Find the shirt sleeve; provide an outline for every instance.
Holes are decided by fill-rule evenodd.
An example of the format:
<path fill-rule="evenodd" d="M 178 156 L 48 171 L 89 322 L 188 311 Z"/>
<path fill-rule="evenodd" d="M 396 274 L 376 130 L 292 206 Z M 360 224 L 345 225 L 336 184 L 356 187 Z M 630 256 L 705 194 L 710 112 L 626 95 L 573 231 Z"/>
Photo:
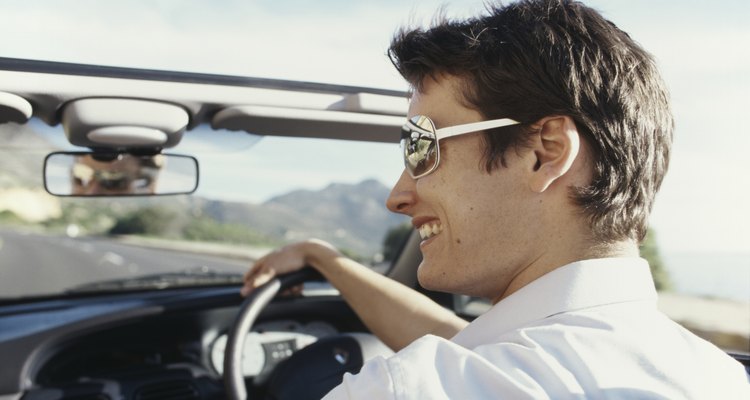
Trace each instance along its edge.
<path fill-rule="evenodd" d="M 537 385 L 525 386 L 503 371 L 498 370 L 495 366 L 473 352 L 447 340 L 430 335 L 426 335 L 387 359 L 379 357 L 367 362 L 358 375 L 346 374 L 341 384 L 326 395 L 325 400 L 340 399 L 429 399 L 433 400 L 473 398 L 497 398 L 499 393 L 509 398 L 541 398 Z"/>
<path fill-rule="evenodd" d="M 394 385 L 389 368 L 388 362 L 381 355 L 365 363 L 365 364 L 357 375 L 346 373 L 341 384 L 329 392 L 324 398 L 324 400 L 332 400 L 365 398 L 384 399 L 395 399 Z"/>

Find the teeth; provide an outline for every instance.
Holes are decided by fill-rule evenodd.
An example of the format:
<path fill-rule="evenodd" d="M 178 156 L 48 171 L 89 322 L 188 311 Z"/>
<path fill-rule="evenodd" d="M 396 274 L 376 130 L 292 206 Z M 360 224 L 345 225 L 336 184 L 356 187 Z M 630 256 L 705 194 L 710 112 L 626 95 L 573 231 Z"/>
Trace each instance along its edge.
<path fill-rule="evenodd" d="M 442 231 L 442 226 L 439 224 L 424 224 L 418 229 L 422 239 L 427 239 L 438 234 Z"/>

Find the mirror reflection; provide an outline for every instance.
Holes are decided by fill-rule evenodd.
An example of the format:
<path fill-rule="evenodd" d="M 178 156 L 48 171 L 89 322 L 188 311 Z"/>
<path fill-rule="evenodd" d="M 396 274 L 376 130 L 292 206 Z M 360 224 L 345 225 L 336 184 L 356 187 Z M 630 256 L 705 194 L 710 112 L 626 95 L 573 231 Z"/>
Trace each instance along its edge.
<path fill-rule="evenodd" d="M 47 155 L 44 171 L 45 186 L 50 194 L 61 196 L 126 196 L 179 194 L 192 193 L 197 188 L 198 178 L 198 164 L 195 158 L 188 156 L 167 154 L 139 155 L 124 153 L 60 152 Z"/>

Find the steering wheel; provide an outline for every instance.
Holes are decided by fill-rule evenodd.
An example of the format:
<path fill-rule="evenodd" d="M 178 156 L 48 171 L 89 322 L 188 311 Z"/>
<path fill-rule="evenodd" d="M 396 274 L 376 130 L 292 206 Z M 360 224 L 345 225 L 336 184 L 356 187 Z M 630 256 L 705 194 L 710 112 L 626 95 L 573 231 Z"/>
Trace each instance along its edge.
<path fill-rule="evenodd" d="M 232 400 L 247 400 L 247 395 L 242 368 L 242 355 L 247 334 L 262 310 L 270 303 L 277 293 L 283 290 L 300 284 L 306 281 L 322 279 L 322 274 L 310 267 L 306 267 L 298 271 L 276 277 L 253 291 L 244 301 L 232 328 L 229 333 L 224 356 L 224 383 L 227 397 Z"/>

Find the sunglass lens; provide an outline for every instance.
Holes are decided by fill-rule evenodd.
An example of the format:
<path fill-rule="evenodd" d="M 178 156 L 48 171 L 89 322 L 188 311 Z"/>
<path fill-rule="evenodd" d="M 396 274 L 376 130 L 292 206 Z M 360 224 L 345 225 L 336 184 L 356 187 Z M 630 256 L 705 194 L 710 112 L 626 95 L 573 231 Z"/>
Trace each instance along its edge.
<path fill-rule="evenodd" d="M 435 168 L 437 161 L 437 144 L 434 125 L 428 117 L 422 116 L 414 116 L 406 123 L 402 129 L 401 144 L 404 154 L 404 158 L 405 166 L 412 177 L 418 177 L 428 173 Z"/>

